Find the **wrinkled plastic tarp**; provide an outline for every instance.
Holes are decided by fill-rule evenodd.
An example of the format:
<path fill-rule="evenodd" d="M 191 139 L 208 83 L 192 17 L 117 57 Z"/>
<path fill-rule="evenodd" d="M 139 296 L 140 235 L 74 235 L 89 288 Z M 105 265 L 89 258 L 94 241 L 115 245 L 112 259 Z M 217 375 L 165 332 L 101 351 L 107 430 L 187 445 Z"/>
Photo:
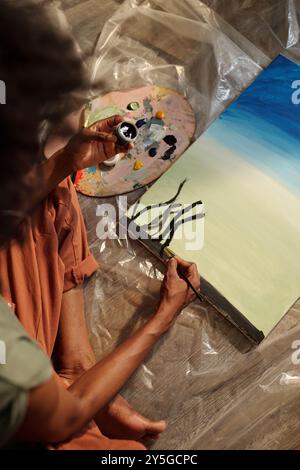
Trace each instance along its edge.
<path fill-rule="evenodd" d="M 300 303 L 296 304 L 271 334 L 260 346 L 255 348 L 233 327 L 209 306 L 195 302 L 183 311 L 170 331 L 159 343 L 123 390 L 124 394 L 133 406 L 150 417 L 168 420 L 168 429 L 151 448 L 158 449 L 289 449 L 300 443 L 299 399 L 300 395 L 300 370 L 295 341 L 300 340 Z M 296 61 L 300 56 L 298 44 L 300 7 L 297 0 L 159 0 L 139 1 L 129 0 L 124 2 L 103 28 L 89 65 L 97 92 L 134 87 L 147 83 L 162 85 L 176 89 L 186 96 L 194 108 L 198 121 L 197 136 L 201 133 L 254 79 L 280 51 Z M 93 343 L 98 357 L 102 357 L 125 339 L 153 313 L 158 299 L 163 266 L 137 243 L 119 239 L 102 241 L 97 239 L 96 227 L 99 220 L 96 216 L 96 206 L 105 201 L 80 197 L 87 224 L 91 247 L 101 266 L 96 276 L 91 279 L 86 288 L 87 317 Z M 116 226 L 111 221 L 110 232 L 115 233 Z M 96 2 L 92 17 L 97 18 Z M 130 198 L 132 202 L 137 197 L 134 193 Z"/>

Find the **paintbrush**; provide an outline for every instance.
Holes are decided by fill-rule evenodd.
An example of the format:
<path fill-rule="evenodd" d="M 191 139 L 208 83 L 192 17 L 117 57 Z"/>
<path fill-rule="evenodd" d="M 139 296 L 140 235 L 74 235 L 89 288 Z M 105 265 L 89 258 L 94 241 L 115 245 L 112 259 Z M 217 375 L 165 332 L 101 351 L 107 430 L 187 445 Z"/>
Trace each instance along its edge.
<path fill-rule="evenodd" d="M 188 284 L 189 288 L 193 291 L 200 301 L 200 302 L 204 302 L 205 301 L 205 297 L 195 289 L 191 282 L 190 282 L 182 268 L 179 265 L 177 268 L 178 272 L 184 281 Z M 164 248 L 164 253 L 168 259 L 171 259 L 176 257 L 175 253 L 173 252 L 168 248 Z"/>

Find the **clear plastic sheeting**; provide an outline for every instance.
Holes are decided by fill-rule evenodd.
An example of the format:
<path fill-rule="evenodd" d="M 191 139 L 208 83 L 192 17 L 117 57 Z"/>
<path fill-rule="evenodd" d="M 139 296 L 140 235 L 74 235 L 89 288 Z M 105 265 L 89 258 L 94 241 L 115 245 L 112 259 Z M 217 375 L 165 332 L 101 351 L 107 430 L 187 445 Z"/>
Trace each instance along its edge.
<path fill-rule="evenodd" d="M 208 305 L 195 302 L 182 312 L 171 329 L 159 343 L 122 392 L 134 407 L 151 418 L 168 420 L 168 428 L 158 441 L 150 446 L 154 449 L 288 449 L 300 444 L 300 413 L 298 402 L 300 395 L 300 369 L 297 342 L 300 338 L 300 303 L 296 304 L 265 341 L 258 347 L 254 347 L 232 326 Z M 194 108 L 197 118 L 199 135 L 224 108 L 229 105 L 271 60 L 281 51 L 296 60 L 300 56 L 298 44 L 300 7 L 297 0 L 156 0 L 140 1 L 126 0 L 106 23 L 94 48 L 94 56 L 90 62 L 91 74 L 99 92 L 134 87 L 148 83 L 174 88 L 186 96 Z M 92 343 L 99 358 L 111 351 L 126 338 L 155 311 L 164 267 L 136 242 L 116 239 L 102 241 L 97 239 L 96 230 L 99 219 L 96 215 L 96 206 L 105 201 L 80 197 L 92 250 L 101 265 L 98 272 L 86 285 L 86 310 Z M 93 24 L 104 8 L 105 1 L 93 2 Z M 110 233 L 115 233 L 116 225 L 111 220 Z M 135 200 L 139 194 L 133 193 L 129 200 Z"/>
<path fill-rule="evenodd" d="M 298 324 L 300 304 L 296 305 L 272 333 L 260 346 L 255 348 L 233 327 L 209 306 L 195 302 L 183 311 L 168 334 L 163 338 L 124 389 L 122 393 L 135 408 L 151 418 L 168 420 L 168 429 L 151 448 L 156 449 L 289 449 L 300 443 L 299 409 L 298 402 L 300 394 L 300 367 L 294 342 L 300 339 L 300 328 Z M 154 312 L 158 299 L 163 266 L 137 243 L 117 240 L 96 241 L 91 248 L 100 263 L 99 272 L 87 283 L 86 292 L 88 321 L 92 343 L 99 359 L 123 341 Z"/>
<path fill-rule="evenodd" d="M 94 50 L 94 60 L 92 68 L 92 78 L 97 84 L 100 79 L 101 91 L 134 87 L 147 83 L 170 87 L 184 94 L 192 105 L 196 114 L 198 123 L 198 135 L 233 100 L 278 53 L 297 44 L 299 33 L 295 2 L 281 0 L 275 1 L 227 0 L 202 2 L 198 0 L 155 0 L 147 1 L 127 0 L 105 25 Z M 233 21 L 233 27 L 227 20 Z"/>

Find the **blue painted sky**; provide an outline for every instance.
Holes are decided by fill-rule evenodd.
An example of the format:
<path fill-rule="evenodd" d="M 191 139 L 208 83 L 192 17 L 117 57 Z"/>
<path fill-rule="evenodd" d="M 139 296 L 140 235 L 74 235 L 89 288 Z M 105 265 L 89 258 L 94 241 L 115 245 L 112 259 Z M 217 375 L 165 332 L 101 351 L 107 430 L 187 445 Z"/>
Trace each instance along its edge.
<path fill-rule="evenodd" d="M 300 105 L 292 104 L 292 95 L 295 91 L 292 87 L 292 83 L 296 80 L 300 80 L 300 66 L 283 57 L 279 56 L 256 80 L 217 120 L 209 129 L 206 135 L 245 159 L 278 181 L 292 192 L 300 196 Z"/>

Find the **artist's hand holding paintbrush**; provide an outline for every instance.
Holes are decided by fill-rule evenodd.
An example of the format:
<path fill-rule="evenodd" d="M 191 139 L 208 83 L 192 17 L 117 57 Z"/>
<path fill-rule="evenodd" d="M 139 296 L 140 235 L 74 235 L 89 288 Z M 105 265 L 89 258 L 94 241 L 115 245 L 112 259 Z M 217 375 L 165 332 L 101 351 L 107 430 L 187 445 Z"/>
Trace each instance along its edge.
<path fill-rule="evenodd" d="M 67 389 L 58 385 L 54 376 L 45 384 L 30 392 L 27 416 L 19 432 L 18 438 L 22 441 L 35 440 L 50 442 L 64 441 L 80 431 L 93 419 L 97 417 L 99 412 L 113 399 L 139 366 L 163 334 L 169 329 L 183 307 L 193 299 L 193 294 L 186 281 L 181 278 L 178 269 L 185 275 L 197 290 L 200 286 L 200 277 L 195 265 L 177 258 L 168 262 L 166 275 L 163 283 L 159 305 L 147 322 L 142 326 L 112 352 L 84 373 Z M 165 422 L 160 422 L 161 433 L 166 427 Z M 47 426 L 41 426 L 40 422 L 46 422 Z"/>
<path fill-rule="evenodd" d="M 200 289 L 200 276 L 196 264 L 191 262 L 186 261 L 178 257 L 174 257 L 168 261 L 166 274 L 161 287 L 161 298 L 157 317 L 159 314 L 160 310 L 163 311 L 164 321 L 169 320 L 171 325 L 176 317 L 185 306 L 193 300 L 195 299 L 195 294 L 189 287 L 186 281 L 182 278 L 180 273 L 183 272 L 187 278 L 198 292 Z M 171 326 L 166 324 L 166 330 Z"/>

